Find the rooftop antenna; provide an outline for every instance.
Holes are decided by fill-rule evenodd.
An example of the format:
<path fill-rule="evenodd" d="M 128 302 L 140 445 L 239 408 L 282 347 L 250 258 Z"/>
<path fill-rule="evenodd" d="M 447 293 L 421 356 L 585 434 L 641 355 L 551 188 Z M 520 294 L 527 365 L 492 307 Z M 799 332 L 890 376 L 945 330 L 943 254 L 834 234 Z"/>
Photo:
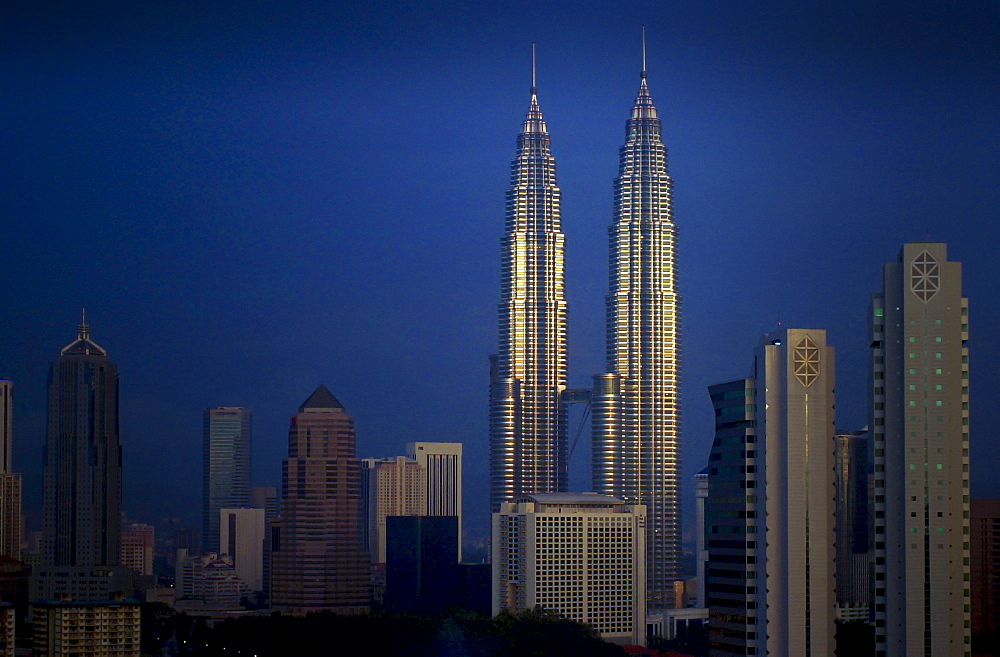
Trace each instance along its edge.
<path fill-rule="evenodd" d="M 536 79 L 536 45 L 534 41 L 532 44 L 532 75 L 531 94 L 537 94 Z"/>

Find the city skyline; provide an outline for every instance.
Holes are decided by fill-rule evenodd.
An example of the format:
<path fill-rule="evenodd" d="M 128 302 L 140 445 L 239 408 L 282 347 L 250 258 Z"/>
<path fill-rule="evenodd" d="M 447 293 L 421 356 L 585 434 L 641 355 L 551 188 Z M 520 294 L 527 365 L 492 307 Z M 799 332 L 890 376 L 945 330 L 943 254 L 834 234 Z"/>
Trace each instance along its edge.
<path fill-rule="evenodd" d="M 460 440 L 466 447 L 467 526 L 486 530 L 486 356 L 495 349 L 496 256 L 513 125 L 522 115 L 530 42 L 539 42 L 538 82 L 555 142 L 567 243 L 568 384 L 575 388 L 603 369 L 607 237 L 621 128 L 639 67 L 640 23 L 648 24 L 648 60 L 679 194 L 681 292 L 684 298 L 684 487 L 703 466 L 711 439 L 712 409 L 701 390 L 732 375 L 759 334 L 782 323 L 826 329 L 839 352 L 838 425 L 850 431 L 867 423 L 865 296 L 878 286 L 877 269 L 907 241 L 940 240 L 965 267 L 965 295 L 974 301 L 972 376 L 972 496 L 1000 496 L 1000 484 L 987 477 L 999 449 L 975 437 L 1000 420 L 990 403 L 998 388 L 982 374 L 1000 367 L 1000 310 L 980 301 L 1000 297 L 989 245 L 999 243 L 996 147 L 995 9 L 973 6 L 803 8 L 792 3 L 757 9 L 719 3 L 692 10 L 641 2 L 574 13 L 554 2 L 537 9 L 538 24 L 525 25 L 516 7 L 497 9 L 487 22 L 473 9 L 410 8 L 380 15 L 377 8 L 307 6 L 294 16 L 272 7 L 166 10 L 119 5 L 91 16 L 24 8 L 6 26 L 15 64 L 2 74 L 15 100 L 3 107 L 4 119 L 16 126 L 5 171 L 10 280 L 0 298 L 11 317 L 0 329 L 0 375 L 16 382 L 14 469 L 25 474 L 25 509 L 39 518 L 46 365 L 84 306 L 121 370 L 126 513 L 146 521 L 187 511 L 190 527 L 197 523 L 201 409 L 224 405 L 252 407 L 256 421 L 254 483 L 277 483 L 289 412 L 304 391 L 325 380 L 357 418 L 359 456 L 389 456 L 408 440 Z M 586 435 L 570 462 L 570 489 L 589 489 Z"/>

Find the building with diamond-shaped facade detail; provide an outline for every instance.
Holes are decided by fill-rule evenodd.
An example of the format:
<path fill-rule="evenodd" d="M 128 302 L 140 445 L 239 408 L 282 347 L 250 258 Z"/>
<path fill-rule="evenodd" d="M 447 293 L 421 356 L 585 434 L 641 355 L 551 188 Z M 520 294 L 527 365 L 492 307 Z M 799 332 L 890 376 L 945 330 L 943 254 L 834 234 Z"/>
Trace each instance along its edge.
<path fill-rule="evenodd" d="M 962 263 L 949 261 L 946 243 L 905 243 L 897 260 L 884 265 L 882 291 L 872 296 L 869 317 L 871 324 L 871 425 L 874 459 L 874 583 L 873 598 L 877 657 L 932 654 L 936 657 L 971 657 L 971 635 L 969 439 L 969 398 L 968 299 L 962 296 Z"/>
<path fill-rule="evenodd" d="M 735 655 L 834 655 L 835 602 L 834 349 L 826 345 L 826 332 L 814 329 L 789 329 L 764 335 L 756 351 L 751 377 L 709 387 L 716 418 L 716 432 L 708 465 L 708 493 L 705 504 L 705 530 L 708 555 L 705 586 L 709 618 L 709 655 L 716 657 Z"/>

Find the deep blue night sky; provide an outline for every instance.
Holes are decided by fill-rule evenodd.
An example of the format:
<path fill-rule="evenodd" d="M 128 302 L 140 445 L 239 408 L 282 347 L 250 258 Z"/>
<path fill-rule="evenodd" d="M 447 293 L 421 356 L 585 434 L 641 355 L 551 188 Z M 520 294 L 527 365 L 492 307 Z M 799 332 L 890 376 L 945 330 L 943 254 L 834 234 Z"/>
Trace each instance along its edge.
<path fill-rule="evenodd" d="M 947 241 L 951 258 L 962 261 L 971 309 L 973 495 L 999 497 L 1000 281 L 995 266 L 1000 224 L 1000 5 L 994 2 L 571 2 L 528 3 L 308 2 L 33 3 L 2 21 L 2 257 L 0 374 L 16 380 L 15 467 L 27 475 L 26 505 L 38 529 L 47 365 L 72 338 L 84 306 L 95 338 L 120 366 L 126 513 L 143 522 L 176 516 L 193 526 L 200 506 L 201 411 L 206 406 L 243 405 L 255 412 L 254 475 L 258 483 L 279 483 L 289 417 L 320 382 L 327 384 L 357 421 L 359 456 L 395 456 L 412 440 L 453 440 L 465 443 L 468 528 L 486 535 L 488 354 L 496 350 L 499 255 L 509 163 L 529 97 L 531 42 L 538 42 L 538 96 L 553 138 L 566 232 L 570 385 L 584 387 L 603 366 L 607 244 L 618 152 L 639 81 L 641 24 L 647 25 L 649 85 L 662 117 L 674 183 L 683 306 L 684 482 L 704 466 L 713 430 L 706 385 L 747 374 L 758 335 L 782 325 L 826 329 L 838 352 L 838 425 L 853 430 L 866 424 L 866 302 L 904 241 Z M 570 465 L 574 489 L 590 487 L 586 435 Z"/>

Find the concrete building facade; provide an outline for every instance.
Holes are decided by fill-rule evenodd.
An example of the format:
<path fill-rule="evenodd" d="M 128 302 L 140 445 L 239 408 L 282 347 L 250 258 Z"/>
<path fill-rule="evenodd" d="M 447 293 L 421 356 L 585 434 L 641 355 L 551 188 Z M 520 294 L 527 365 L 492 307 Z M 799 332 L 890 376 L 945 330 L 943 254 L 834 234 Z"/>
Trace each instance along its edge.
<path fill-rule="evenodd" d="M 606 640 L 621 644 L 644 645 L 646 641 L 645 507 L 628 503 L 616 498 L 595 493 L 524 495 L 513 502 L 504 503 L 492 519 L 492 562 L 493 566 L 492 607 L 494 616 L 504 610 L 519 612 L 539 606 L 571 620 L 590 625 Z"/>
<path fill-rule="evenodd" d="M 835 372 L 834 349 L 826 344 L 826 331 L 811 329 L 788 329 L 763 336 L 756 351 L 752 376 L 709 388 L 716 414 L 716 433 L 709 460 L 705 523 L 709 555 L 706 571 L 706 591 L 710 615 L 709 648 L 711 657 L 738 655 L 804 655 L 832 657 L 835 649 L 834 390 Z"/>
<path fill-rule="evenodd" d="M 249 590 L 259 592 L 264 590 L 265 509 L 255 508 L 230 509 L 225 508 L 220 510 L 220 544 L 222 548 L 222 554 L 228 555 L 233 559 L 237 574 Z"/>
<path fill-rule="evenodd" d="M 905 243 L 897 260 L 884 265 L 882 291 L 872 296 L 869 314 L 871 325 L 871 426 L 874 451 L 874 615 L 877 657 L 932 655 L 936 657 L 967 657 L 971 656 L 970 605 L 969 393 L 968 300 L 963 296 L 961 263 L 948 261 L 945 243 Z"/>

